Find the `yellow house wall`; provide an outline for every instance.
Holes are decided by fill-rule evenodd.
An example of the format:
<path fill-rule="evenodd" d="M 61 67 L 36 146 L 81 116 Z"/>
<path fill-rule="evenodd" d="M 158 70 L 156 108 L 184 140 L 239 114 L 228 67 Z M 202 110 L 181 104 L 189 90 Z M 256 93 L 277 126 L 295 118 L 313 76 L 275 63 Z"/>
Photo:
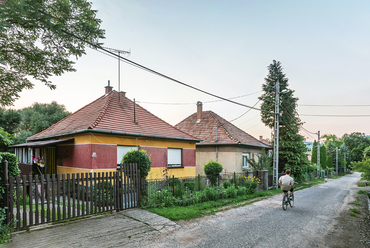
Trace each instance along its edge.
<path fill-rule="evenodd" d="M 135 146 L 141 146 L 162 147 L 181 148 L 196 149 L 196 143 L 187 141 L 168 140 L 151 138 L 137 137 L 121 137 L 112 135 L 108 135 L 95 133 L 87 133 L 85 134 L 79 134 L 74 136 L 75 140 L 75 144 L 88 144 L 92 143 L 99 144 L 112 144 L 116 145 Z"/>
<path fill-rule="evenodd" d="M 155 147 L 172 148 L 192 149 L 196 149 L 196 142 L 170 140 L 150 138 L 138 137 L 123 137 L 111 135 L 95 133 L 84 133 L 66 137 L 69 138 L 74 138 L 74 145 L 85 144 L 110 144 L 114 145 L 135 146 Z M 196 167 L 188 167 L 172 169 L 168 169 L 168 175 L 173 175 L 176 177 L 191 177 L 195 176 Z M 60 166 L 57 166 L 57 174 L 84 173 L 90 173 L 90 169 L 83 169 Z M 163 168 L 157 167 L 152 167 L 147 178 L 163 178 Z M 114 169 L 94 169 L 93 172 L 105 172 L 114 171 Z"/>

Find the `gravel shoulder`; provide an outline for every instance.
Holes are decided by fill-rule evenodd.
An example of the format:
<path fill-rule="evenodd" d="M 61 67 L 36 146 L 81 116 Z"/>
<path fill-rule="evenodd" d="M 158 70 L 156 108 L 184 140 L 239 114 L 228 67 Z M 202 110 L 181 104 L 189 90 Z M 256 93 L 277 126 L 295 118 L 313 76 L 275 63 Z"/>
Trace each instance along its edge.
<path fill-rule="evenodd" d="M 350 195 L 345 199 L 346 203 L 338 216 L 334 219 L 334 223 L 322 240 L 320 247 L 359 247 L 370 247 L 370 209 L 368 196 L 364 194 L 357 194 L 361 190 L 370 192 L 370 187 L 357 187 L 356 183 L 350 190 Z M 360 213 L 353 213 L 357 210 Z"/>

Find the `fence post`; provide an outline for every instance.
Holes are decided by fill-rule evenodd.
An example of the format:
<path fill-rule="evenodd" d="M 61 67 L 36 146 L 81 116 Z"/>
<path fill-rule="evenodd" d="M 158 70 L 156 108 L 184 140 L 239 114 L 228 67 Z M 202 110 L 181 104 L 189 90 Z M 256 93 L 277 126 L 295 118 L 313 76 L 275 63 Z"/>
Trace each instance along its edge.
<path fill-rule="evenodd" d="M 201 188 L 200 185 L 200 174 L 198 174 L 198 190 L 199 192 Z"/>
<path fill-rule="evenodd" d="M 6 159 L 3 163 L 3 185 L 5 189 L 4 192 L 3 198 L 2 207 L 5 208 L 6 215 L 5 224 L 9 224 L 10 222 L 10 210 L 8 204 L 10 199 L 7 198 L 9 198 L 8 185 L 9 185 L 8 178 L 8 162 Z"/>
<path fill-rule="evenodd" d="M 234 172 L 234 185 L 236 188 L 236 172 Z"/>
<path fill-rule="evenodd" d="M 173 174 L 173 196 L 175 196 L 175 179 Z"/>

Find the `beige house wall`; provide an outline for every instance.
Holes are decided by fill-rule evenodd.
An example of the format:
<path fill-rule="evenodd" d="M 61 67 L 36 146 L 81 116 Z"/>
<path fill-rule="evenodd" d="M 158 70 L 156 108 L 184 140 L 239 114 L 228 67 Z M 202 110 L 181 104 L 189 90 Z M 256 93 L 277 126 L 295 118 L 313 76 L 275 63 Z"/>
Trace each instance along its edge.
<path fill-rule="evenodd" d="M 226 173 L 233 173 L 231 172 L 242 173 L 246 171 L 243 168 L 243 153 L 249 153 L 250 158 L 262 152 L 262 149 L 246 147 L 236 146 L 218 146 L 218 162 L 221 163 Z M 196 174 L 200 174 L 204 175 L 204 165 L 210 160 L 216 161 L 216 146 L 196 146 Z"/>

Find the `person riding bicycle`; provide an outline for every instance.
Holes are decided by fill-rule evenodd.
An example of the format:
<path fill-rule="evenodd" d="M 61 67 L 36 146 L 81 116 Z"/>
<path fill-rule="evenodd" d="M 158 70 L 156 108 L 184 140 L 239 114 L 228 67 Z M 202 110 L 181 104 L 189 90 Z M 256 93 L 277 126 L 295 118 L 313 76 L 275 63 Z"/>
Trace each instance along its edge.
<path fill-rule="evenodd" d="M 290 195 L 293 196 L 294 186 L 294 181 L 292 177 L 290 177 L 291 171 L 292 170 L 287 169 L 285 172 L 286 175 L 279 178 L 279 185 L 281 189 L 282 189 L 284 193 L 287 193 L 290 189 Z"/>

